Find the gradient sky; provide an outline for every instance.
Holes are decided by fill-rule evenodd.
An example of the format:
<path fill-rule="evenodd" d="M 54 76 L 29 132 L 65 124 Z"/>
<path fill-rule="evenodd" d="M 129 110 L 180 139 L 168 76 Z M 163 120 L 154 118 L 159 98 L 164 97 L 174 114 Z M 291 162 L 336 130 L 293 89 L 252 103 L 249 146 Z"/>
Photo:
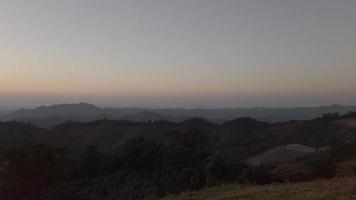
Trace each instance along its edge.
<path fill-rule="evenodd" d="M 265 106 L 274 107 L 338 104 L 356 104 L 356 0 L 350 0 L 22 0 L 0 0 L 0 108 L 83 101 L 90 102 L 105 106 L 206 107 L 234 107 Z"/>

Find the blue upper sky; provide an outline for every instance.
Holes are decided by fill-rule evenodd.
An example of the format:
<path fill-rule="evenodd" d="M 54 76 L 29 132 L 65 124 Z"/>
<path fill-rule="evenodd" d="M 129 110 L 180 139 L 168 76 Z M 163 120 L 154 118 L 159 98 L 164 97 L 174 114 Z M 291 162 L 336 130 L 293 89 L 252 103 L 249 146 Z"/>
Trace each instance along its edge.
<path fill-rule="evenodd" d="M 356 104 L 356 0 L 350 0 L 93 0 L 0 0 L 0 107 L 15 106 L 26 106 L 67 102 L 86 101 L 109 106 L 138 106 L 175 107 L 180 106 L 223 107 L 270 106 L 276 107 L 333 104 Z"/>

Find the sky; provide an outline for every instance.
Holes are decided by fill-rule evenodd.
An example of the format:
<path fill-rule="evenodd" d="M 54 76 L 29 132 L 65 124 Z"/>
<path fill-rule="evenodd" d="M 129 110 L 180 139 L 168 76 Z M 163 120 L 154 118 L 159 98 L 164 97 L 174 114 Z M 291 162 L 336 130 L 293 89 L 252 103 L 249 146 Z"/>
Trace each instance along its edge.
<path fill-rule="evenodd" d="M 250 107 L 254 106 L 277 107 L 326 105 L 331 104 L 356 104 L 356 0 L 138 0 L 0 0 L 0 108 L 21 107 L 77 102 L 89 102 L 104 106 L 117 106 L 134 107 L 139 106 L 162 107 Z"/>

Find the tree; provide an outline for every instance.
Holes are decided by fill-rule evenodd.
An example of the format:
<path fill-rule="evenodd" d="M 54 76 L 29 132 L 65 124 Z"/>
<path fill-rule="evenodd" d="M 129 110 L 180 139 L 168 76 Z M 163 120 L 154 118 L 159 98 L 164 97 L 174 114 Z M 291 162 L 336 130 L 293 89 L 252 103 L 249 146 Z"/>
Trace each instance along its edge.
<path fill-rule="evenodd" d="M 56 183 L 69 181 L 73 176 L 73 169 L 67 153 L 64 148 L 51 146 L 44 144 L 36 144 L 34 145 L 28 145 L 10 149 L 2 154 L 1 161 L 7 163 L 6 169 L 12 178 L 7 182 L 7 186 L 0 191 L 2 196 L 4 199 L 19 200 L 38 200 L 42 199 L 50 187 Z"/>
<path fill-rule="evenodd" d="M 123 168 L 128 170 L 149 171 L 153 171 L 160 170 L 161 162 L 163 156 L 162 145 L 155 143 L 157 142 L 147 140 L 142 138 L 135 139 L 131 139 L 126 141 L 121 147 L 118 152 L 121 158 L 121 163 L 123 164 Z"/>
<path fill-rule="evenodd" d="M 271 175 L 268 168 L 262 165 L 255 167 L 250 167 L 243 171 L 243 173 L 237 178 L 237 182 L 245 184 L 248 183 L 255 184 L 259 184 L 264 185 L 262 184 L 267 184 L 271 183 L 272 179 Z"/>
<path fill-rule="evenodd" d="M 103 157 L 99 152 L 97 147 L 95 146 L 90 146 L 86 149 L 81 165 L 81 171 L 83 176 L 86 177 L 92 178 L 96 176 L 100 173 L 101 169 L 101 162 Z"/>
<path fill-rule="evenodd" d="M 222 156 L 218 155 L 214 155 L 214 156 L 210 158 L 210 160 L 206 166 L 205 169 L 207 176 L 207 178 L 208 184 L 213 185 L 219 183 L 224 182 L 228 174 L 227 173 L 227 164 L 225 160 Z"/>

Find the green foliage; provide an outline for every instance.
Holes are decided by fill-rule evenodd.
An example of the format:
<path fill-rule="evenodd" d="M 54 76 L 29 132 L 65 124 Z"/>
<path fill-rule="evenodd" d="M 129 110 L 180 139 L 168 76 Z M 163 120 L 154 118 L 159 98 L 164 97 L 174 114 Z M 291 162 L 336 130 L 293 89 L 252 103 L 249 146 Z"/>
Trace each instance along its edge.
<path fill-rule="evenodd" d="M 347 177 L 356 176 L 356 160 L 348 160 L 350 161 L 345 161 L 341 163 L 338 165 L 337 174 L 338 177 Z"/>
<path fill-rule="evenodd" d="M 103 175 L 90 180 L 83 183 L 78 187 L 79 193 L 81 197 L 87 200 L 110 200 L 123 199 L 127 200 L 144 199 L 150 200 L 151 199 L 156 199 L 164 195 L 163 191 L 159 182 L 159 174 L 155 173 L 133 173 L 129 171 L 121 171 L 114 174 L 107 175 Z"/>
<path fill-rule="evenodd" d="M 208 137 L 202 133 L 202 132 L 197 129 L 192 129 L 184 132 L 174 131 L 168 134 L 167 133 L 168 142 L 168 146 L 171 147 L 183 147 L 195 149 L 205 149 L 207 146 L 208 141 Z"/>
<path fill-rule="evenodd" d="M 303 163 L 284 163 L 276 166 L 272 171 L 272 178 L 274 182 L 299 182 L 308 181 L 312 178 L 310 173 L 306 167 Z"/>
<path fill-rule="evenodd" d="M 81 163 L 81 168 L 80 170 L 82 174 L 82 176 L 91 178 L 96 176 L 99 175 L 101 170 L 100 167 L 103 157 L 104 156 L 100 154 L 96 146 L 89 146 L 85 152 L 84 153 Z"/>
<path fill-rule="evenodd" d="M 27 145 L 11 149 L 3 153 L 1 161 L 6 163 L 6 169 L 12 178 L 6 184 L 7 186 L 0 191 L 1 195 L 14 200 L 32 199 L 37 200 L 42 200 L 50 187 L 55 184 L 58 183 L 70 181 L 73 176 L 74 170 L 71 162 L 68 158 L 68 153 L 63 148 L 51 146 L 43 144 L 38 144 L 36 145 Z"/>
<path fill-rule="evenodd" d="M 314 119 L 316 120 L 305 121 L 301 127 L 297 130 L 295 134 L 288 137 L 283 140 L 283 143 L 294 143 L 317 147 L 329 146 L 341 140 L 345 134 L 345 131 L 343 131 L 343 128 L 329 120 L 321 119 Z"/>
<path fill-rule="evenodd" d="M 47 190 L 42 199 L 45 200 L 85 200 L 85 198 L 84 198 L 75 191 L 73 187 L 67 183 L 57 183 L 55 184 L 50 186 Z"/>
<path fill-rule="evenodd" d="M 197 168 L 186 168 L 179 170 L 175 170 L 168 173 L 166 172 L 162 175 L 161 182 L 164 189 L 167 193 L 177 193 L 188 190 L 193 190 L 198 189 L 204 186 L 206 182 L 206 176 L 203 171 L 204 170 L 199 167 L 195 167 Z"/>
<path fill-rule="evenodd" d="M 18 122 L 17 121 L 3 122 L 0 121 L 0 151 L 3 151 L 7 149 L 15 146 L 37 142 L 41 140 L 41 135 L 46 133 L 46 131 L 36 127 L 28 123 Z"/>
<path fill-rule="evenodd" d="M 333 112 L 335 113 L 326 113 L 322 115 L 321 119 L 326 120 L 335 120 L 339 118 L 340 116 L 341 115 L 337 112 Z"/>
<path fill-rule="evenodd" d="M 324 152 L 319 154 L 312 157 L 310 157 L 304 161 L 304 162 L 311 172 L 311 175 L 316 178 L 332 178 L 336 176 L 337 165 L 337 161 L 335 156 L 332 155 L 328 152 Z"/>
<path fill-rule="evenodd" d="M 354 143 L 345 144 L 343 137 L 346 133 L 343 128 L 332 122 L 336 116 L 332 115 L 314 120 L 308 121 L 273 124 L 262 122 L 249 118 L 241 118 L 222 124 L 215 124 L 199 118 L 190 119 L 180 123 L 158 122 L 137 122 L 104 120 L 87 123 L 68 122 L 48 131 L 48 140 L 53 145 L 37 144 L 12 148 L 1 155 L 2 167 L 0 174 L 0 194 L 10 200 L 44 200 L 77 199 L 81 198 L 86 200 L 119 199 L 155 199 L 167 194 L 199 189 L 204 187 L 233 182 L 257 184 L 267 184 L 274 180 L 285 181 L 301 181 L 300 177 L 306 175 L 305 171 L 293 167 L 289 168 L 281 167 L 274 171 L 269 167 L 262 166 L 254 167 L 247 167 L 242 162 L 250 156 L 282 144 L 295 143 L 305 144 L 315 147 L 332 145 L 331 150 L 322 154 L 314 155 L 304 161 L 307 170 L 313 177 L 322 178 L 329 178 L 336 175 L 336 162 L 355 155 Z M 37 137 L 42 132 L 27 124 L 0 124 L 0 134 L 5 133 L 7 142 L 15 138 L 16 146 L 20 142 L 35 143 Z M 343 164 L 339 170 L 346 174 L 353 174 L 351 164 Z M 22 133 L 31 133 L 30 137 L 26 136 L 22 137 Z M 16 131 L 21 139 L 16 139 Z M 19 125 L 18 129 L 11 129 Z"/>
<path fill-rule="evenodd" d="M 166 153 L 163 159 L 162 164 L 163 170 L 170 171 L 176 170 L 180 170 L 186 168 L 194 168 L 198 166 L 204 162 L 208 155 L 207 152 L 205 152 L 185 147 L 175 147 L 170 149 L 166 152 Z"/>
<path fill-rule="evenodd" d="M 347 118 L 351 119 L 355 119 L 356 117 L 356 112 L 350 112 L 352 111 L 349 112 L 345 115 L 342 116 L 342 118 L 346 118 L 347 120 Z"/>
<path fill-rule="evenodd" d="M 131 139 L 125 142 L 118 151 L 122 161 L 123 168 L 128 170 L 147 171 L 153 171 L 160 170 L 162 157 L 163 157 L 163 153 L 162 149 L 163 147 L 155 142 L 147 140 L 142 138 L 136 139 Z"/>
<path fill-rule="evenodd" d="M 207 181 L 209 185 L 213 185 L 219 183 L 224 182 L 227 176 L 228 176 L 227 167 L 227 163 L 221 155 L 216 155 L 212 157 L 211 157 L 208 163 L 205 168 L 207 176 Z"/>
<path fill-rule="evenodd" d="M 261 166 L 254 167 L 250 167 L 243 171 L 241 175 L 238 177 L 236 181 L 239 183 L 246 184 L 259 184 L 264 185 L 262 184 L 267 184 L 271 183 L 272 179 L 272 176 L 269 169 L 266 167 L 261 165 Z"/>

